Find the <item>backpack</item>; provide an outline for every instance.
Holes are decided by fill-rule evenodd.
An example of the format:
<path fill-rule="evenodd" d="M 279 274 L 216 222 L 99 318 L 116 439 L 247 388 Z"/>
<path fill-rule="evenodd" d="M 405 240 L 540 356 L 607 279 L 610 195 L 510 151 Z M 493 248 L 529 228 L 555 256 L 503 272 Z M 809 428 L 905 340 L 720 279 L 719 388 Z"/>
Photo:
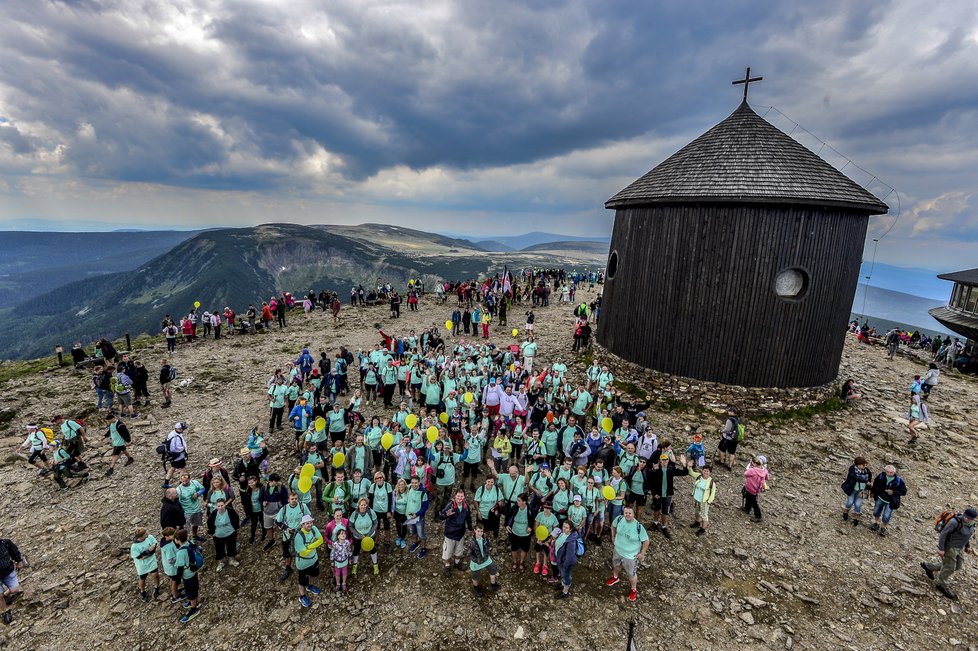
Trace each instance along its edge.
<path fill-rule="evenodd" d="M 122 439 L 127 443 L 131 443 L 131 434 L 123 423 L 117 423 L 117 430 Z"/>
<path fill-rule="evenodd" d="M 943 531 L 951 521 L 956 519 L 961 523 L 961 518 L 952 511 L 945 510 L 941 512 L 937 518 L 935 519 L 934 526 L 935 531 L 939 533 Z"/>
<path fill-rule="evenodd" d="M 189 567 L 193 572 L 197 572 L 205 566 L 205 560 L 202 551 L 196 544 L 188 541 L 188 551 Z"/>
<path fill-rule="evenodd" d="M 169 372 L 169 379 L 171 382 L 175 380 L 177 376 L 177 372 L 176 368 L 171 366 Z"/>
<path fill-rule="evenodd" d="M 345 363 L 349 364 L 353 363 L 354 359 L 353 355 L 348 349 L 341 358 L 347 362 Z"/>
<path fill-rule="evenodd" d="M 119 390 L 118 379 L 114 376 L 112 376 L 109 383 L 110 387 L 110 391 L 113 393 L 117 393 Z"/>
<path fill-rule="evenodd" d="M 576 556 L 579 558 L 584 556 L 586 552 L 586 546 L 582 537 L 578 537 L 576 543 Z"/>
<path fill-rule="evenodd" d="M 737 420 L 736 431 L 736 442 L 741 443 L 746 439 L 746 429 L 745 425 L 741 422 Z"/>

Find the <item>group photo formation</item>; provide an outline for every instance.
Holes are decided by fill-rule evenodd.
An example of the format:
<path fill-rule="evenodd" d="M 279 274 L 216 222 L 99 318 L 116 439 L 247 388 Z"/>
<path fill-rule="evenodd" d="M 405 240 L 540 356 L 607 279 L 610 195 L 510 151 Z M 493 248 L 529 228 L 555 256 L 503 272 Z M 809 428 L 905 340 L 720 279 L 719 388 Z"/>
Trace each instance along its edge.
<path fill-rule="evenodd" d="M 973 2 L 606 3 L 584 0 L 467 2 L 155 0 L 7 0 L 0 28 L 0 325 L 0 650 L 117 651 L 274 649 L 376 651 L 978 651 L 978 576 L 973 538 L 978 516 L 978 15 Z"/>

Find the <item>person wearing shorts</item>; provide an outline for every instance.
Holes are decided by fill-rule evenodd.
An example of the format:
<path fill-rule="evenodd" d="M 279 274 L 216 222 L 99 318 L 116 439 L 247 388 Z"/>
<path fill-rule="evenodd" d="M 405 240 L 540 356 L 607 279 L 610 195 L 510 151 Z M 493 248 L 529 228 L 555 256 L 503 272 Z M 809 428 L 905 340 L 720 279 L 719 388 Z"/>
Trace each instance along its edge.
<path fill-rule="evenodd" d="M 105 416 L 108 424 L 108 434 L 113 447 L 111 457 L 110 466 L 104 475 L 109 478 L 114 472 L 115 466 L 120 456 L 125 455 L 127 458 L 124 465 L 127 466 L 133 463 L 134 459 L 127 449 L 128 440 L 131 436 L 125 425 L 117 420 L 116 416 L 111 412 Z"/>
<path fill-rule="evenodd" d="M 733 467 L 736 462 L 736 452 L 738 445 L 739 426 L 740 422 L 736 416 L 735 410 L 731 408 L 727 413 L 728 417 L 721 434 L 721 439 L 718 448 L 718 461 L 729 469 Z"/>
<path fill-rule="evenodd" d="M 632 507 L 626 506 L 622 515 L 617 517 L 611 524 L 612 543 L 614 547 L 613 556 L 613 575 L 605 582 L 608 587 L 616 585 L 620 580 L 619 575 L 624 572 L 630 583 L 629 601 L 634 603 L 637 599 L 637 574 L 638 564 L 644 560 L 649 546 L 649 537 L 647 531 L 635 517 Z"/>
<path fill-rule="evenodd" d="M 461 561 L 466 546 L 463 541 L 466 531 L 473 531 L 471 512 L 465 501 L 464 491 L 460 488 L 455 493 L 454 499 L 441 509 L 437 518 L 445 522 L 444 537 L 442 548 L 442 558 L 445 576 L 450 576 L 453 560 L 455 569 L 462 570 Z"/>
<path fill-rule="evenodd" d="M 134 563 L 138 578 L 138 587 L 142 601 L 147 603 L 150 599 L 146 589 L 147 585 L 147 579 L 151 579 L 154 585 L 153 600 L 158 598 L 161 590 L 159 576 L 159 565 L 156 554 L 158 545 L 155 537 L 149 534 L 145 528 L 140 527 L 135 530 L 130 551 L 130 556 Z"/>
<path fill-rule="evenodd" d="M 489 588 L 496 593 L 501 587 L 497 581 L 499 573 L 498 569 L 491 557 L 492 543 L 490 539 L 484 535 L 484 530 L 481 524 L 475 527 L 473 538 L 469 544 L 471 578 L 475 595 L 480 598 L 483 594 L 480 585 L 481 574 L 484 570 L 489 576 Z"/>
<path fill-rule="evenodd" d="M 307 608 L 312 606 L 307 594 L 317 595 L 321 594 L 321 589 L 311 583 L 311 579 L 319 576 L 319 561 L 318 548 L 323 542 L 323 537 L 320 531 L 314 525 L 314 518 L 310 515 L 304 515 L 302 519 L 301 527 L 296 533 L 292 540 L 296 566 L 298 583 L 299 601 L 302 607 Z"/>
<path fill-rule="evenodd" d="M 16 571 L 24 566 L 23 558 L 16 544 L 11 539 L 0 539 L 0 579 L 7 590 L 3 594 L 5 607 L 2 614 L 2 621 L 9 626 L 13 620 L 11 606 L 22 593 L 22 591 Z"/>

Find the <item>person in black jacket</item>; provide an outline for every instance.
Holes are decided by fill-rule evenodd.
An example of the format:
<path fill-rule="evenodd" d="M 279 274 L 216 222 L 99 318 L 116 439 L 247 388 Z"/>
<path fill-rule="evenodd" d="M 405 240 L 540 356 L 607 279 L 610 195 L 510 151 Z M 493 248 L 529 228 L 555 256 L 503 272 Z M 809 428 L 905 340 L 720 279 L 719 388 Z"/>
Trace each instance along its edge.
<path fill-rule="evenodd" d="M 674 477 L 689 475 L 689 470 L 686 465 L 685 455 L 681 455 L 678 466 L 671 453 L 667 442 L 663 442 L 660 448 L 659 458 L 648 474 L 647 489 L 653 496 L 652 506 L 653 516 L 652 525 L 660 530 L 666 538 L 671 538 L 671 534 L 668 528 L 668 517 L 672 510 L 672 499 L 674 492 Z"/>
<path fill-rule="evenodd" d="M 497 566 L 491 557 L 492 543 L 484 534 L 483 525 L 477 524 L 473 533 L 473 537 L 469 545 L 471 579 L 476 597 L 482 597 L 482 592 L 479 584 L 482 571 L 486 569 L 490 579 L 490 589 L 495 592 L 499 590 L 500 586 L 497 580 L 499 573 Z"/>
<path fill-rule="evenodd" d="M 223 559 L 229 557 L 228 563 L 235 567 L 239 565 L 235 558 L 237 551 L 237 530 L 240 525 L 239 517 L 234 508 L 223 499 L 218 499 L 215 509 L 211 511 L 208 517 L 208 532 L 213 538 L 215 549 L 215 557 L 218 562 L 216 569 L 219 573 L 224 568 Z"/>
<path fill-rule="evenodd" d="M 174 488 L 167 488 L 162 501 L 160 520 L 161 530 L 170 527 L 177 529 L 181 529 L 186 527 L 186 516 L 182 506 L 179 501 L 177 490 Z"/>
<path fill-rule="evenodd" d="M 134 402 L 138 405 L 140 404 L 140 397 L 144 399 L 142 404 L 149 405 L 148 381 L 149 377 L 148 371 L 140 361 L 135 361 L 132 375 L 130 376 L 133 381 Z"/>
<path fill-rule="evenodd" d="M 555 554 L 556 565 L 560 573 L 561 581 L 561 591 L 557 593 L 556 599 L 569 599 L 572 580 L 572 573 L 577 561 L 577 543 L 580 536 L 569 521 L 565 520 L 562 525 L 562 535 L 557 538 L 554 544 L 560 543 Z M 565 536 L 562 542 L 560 540 Z"/>
<path fill-rule="evenodd" d="M 462 570 L 461 559 L 465 548 L 462 541 L 466 532 L 473 530 L 471 511 L 465 500 L 465 492 L 459 488 L 455 493 L 454 499 L 441 509 L 437 515 L 438 519 L 445 522 L 444 538 L 442 553 L 445 576 L 450 576 L 453 560 L 455 569 Z"/>
<path fill-rule="evenodd" d="M 7 590 L 4 596 L 5 607 L 2 614 L 2 621 L 8 625 L 12 623 L 13 619 L 11 607 L 22 592 L 16 571 L 24 566 L 22 554 L 16 544 L 11 539 L 0 539 L 0 580 Z"/>
<path fill-rule="evenodd" d="M 239 484 L 239 493 L 245 516 L 241 523 L 243 525 L 248 524 L 251 518 L 247 504 L 249 489 L 248 479 L 253 477 L 260 479 L 261 475 L 261 463 L 268 455 L 267 448 L 261 448 L 260 456 L 252 457 L 250 449 L 243 446 L 239 451 L 239 458 L 235 463 L 231 475 Z"/>
<path fill-rule="evenodd" d="M 901 499 L 907 492 L 907 487 L 902 478 L 898 476 L 896 468 L 888 464 L 872 483 L 871 493 L 875 499 L 874 516 L 874 523 L 870 529 L 878 532 L 881 537 L 887 535 L 887 528 L 893 513 L 900 507 Z"/>
<path fill-rule="evenodd" d="M 850 520 L 850 509 L 854 511 L 854 515 L 852 519 L 853 526 L 859 526 L 862 503 L 862 492 L 866 490 L 872 480 L 872 474 L 866 459 L 859 455 L 848 469 L 847 476 L 841 487 L 843 491 L 847 496 L 844 506 L 842 517 L 844 521 Z"/>

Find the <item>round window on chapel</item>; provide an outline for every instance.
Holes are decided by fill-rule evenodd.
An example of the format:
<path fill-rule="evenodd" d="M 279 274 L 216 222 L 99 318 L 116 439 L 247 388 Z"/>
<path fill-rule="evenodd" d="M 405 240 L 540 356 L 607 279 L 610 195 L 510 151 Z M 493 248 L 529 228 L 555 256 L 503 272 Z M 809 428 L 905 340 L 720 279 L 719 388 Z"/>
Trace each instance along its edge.
<path fill-rule="evenodd" d="M 617 250 L 611 252 L 607 266 L 606 276 L 609 280 L 614 278 L 617 272 L 619 263 L 619 256 Z"/>
<path fill-rule="evenodd" d="M 788 300 L 797 300 L 802 298 L 808 289 L 809 279 L 806 271 L 798 267 L 785 269 L 779 272 L 775 280 L 775 292 L 781 298 Z"/>

